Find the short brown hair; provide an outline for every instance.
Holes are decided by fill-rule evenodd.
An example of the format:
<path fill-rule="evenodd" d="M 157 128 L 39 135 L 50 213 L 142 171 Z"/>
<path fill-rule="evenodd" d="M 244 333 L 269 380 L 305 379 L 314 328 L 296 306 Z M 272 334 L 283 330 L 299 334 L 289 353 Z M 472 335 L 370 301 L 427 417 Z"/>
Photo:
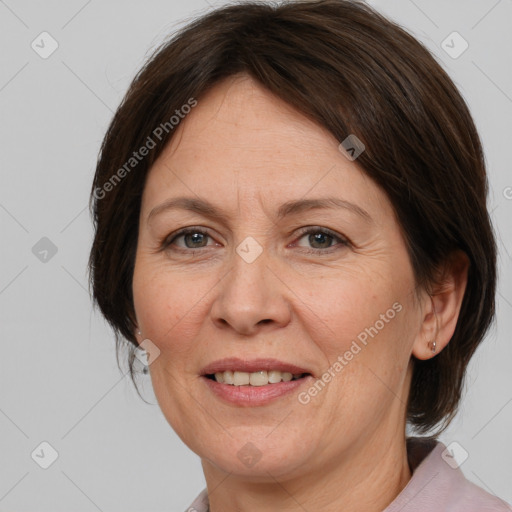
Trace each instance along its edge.
<path fill-rule="evenodd" d="M 256 2 L 233 4 L 211 11 L 190 23 L 157 49 L 135 77 L 104 138 L 93 183 L 90 203 L 94 220 L 95 234 L 88 264 L 94 300 L 116 333 L 117 355 L 123 337 L 128 340 L 131 381 L 136 346 L 132 285 L 141 199 L 147 173 L 174 133 L 169 127 L 148 155 L 127 172 L 125 165 L 135 151 L 147 142 L 152 133 L 192 98 L 199 98 L 222 79 L 240 73 L 249 75 L 269 91 L 331 132 L 340 142 L 353 133 L 367 146 L 356 162 L 388 196 L 400 223 L 417 283 L 427 288 L 435 279 L 436 271 L 455 249 L 464 251 L 470 260 L 468 282 L 455 332 L 448 346 L 434 358 L 425 361 L 415 360 L 407 413 L 408 422 L 423 434 L 440 425 L 439 433 L 452 420 L 460 400 L 468 362 L 490 326 L 495 313 L 496 245 L 486 203 L 488 185 L 481 143 L 467 105 L 454 84 L 426 48 L 403 29 L 362 2 L 345 0 L 323 0 L 315 1 L 290 1 L 277 5 Z M 122 178 L 112 183 L 112 177 L 123 168 Z"/>

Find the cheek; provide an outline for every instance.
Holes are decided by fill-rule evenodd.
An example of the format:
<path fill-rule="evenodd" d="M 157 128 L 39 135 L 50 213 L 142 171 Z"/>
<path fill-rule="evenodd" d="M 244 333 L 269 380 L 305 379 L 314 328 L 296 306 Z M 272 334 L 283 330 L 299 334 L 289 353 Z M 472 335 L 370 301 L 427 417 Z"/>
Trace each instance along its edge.
<path fill-rule="evenodd" d="M 328 362 L 325 369 L 336 375 L 332 382 L 338 382 L 333 387 L 341 391 L 337 396 L 349 401 L 362 402 L 371 401 L 387 393 L 386 388 L 397 389 L 405 376 L 409 360 L 414 335 L 416 313 L 411 298 L 411 293 L 413 282 L 405 272 L 401 276 L 381 273 L 377 278 L 368 271 L 344 276 L 335 281 L 322 280 L 322 294 L 311 294 L 304 310 L 312 320 L 308 328 L 310 337 L 320 349 Z M 379 408 L 382 403 L 377 400 L 376 404 Z"/>
<path fill-rule="evenodd" d="M 175 352 L 186 351 L 188 344 L 184 342 L 194 337 L 200 327 L 200 319 L 204 314 L 208 293 L 214 285 L 216 281 L 205 279 L 197 281 L 188 278 L 186 273 L 171 272 L 162 266 L 147 265 L 142 257 L 135 265 L 133 281 L 133 293 L 135 310 L 143 335 L 158 345 L 164 356 L 171 350 Z"/>
<path fill-rule="evenodd" d="M 378 331 L 384 330 L 397 314 L 392 305 L 400 301 L 403 295 L 389 279 L 375 278 L 369 271 L 345 273 L 331 279 L 324 279 L 317 281 L 318 286 L 315 291 L 311 291 L 311 281 L 293 283 L 299 297 L 304 297 L 302 306 L 305 312 L 309 309 L 313 314 L 309 313 L 315 326 L 316 338 L 322 339 L 338 351 L 346 348 L 346 343 L 360 335 L 364 341 L 365 329 L 370 329 L 377 322 Z M 380 318 L 384 314 L 384 321 Z"/>

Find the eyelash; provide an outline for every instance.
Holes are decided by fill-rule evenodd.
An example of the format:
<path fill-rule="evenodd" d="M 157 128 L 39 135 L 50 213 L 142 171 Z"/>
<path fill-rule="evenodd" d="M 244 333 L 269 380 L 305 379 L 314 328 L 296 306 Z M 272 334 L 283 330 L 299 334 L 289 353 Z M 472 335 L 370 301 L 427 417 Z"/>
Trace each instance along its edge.
<path fill-rule="evenodd" d="M 183 229 L 163 239 L 160 245 L 162 250 L 168 249 L 179 237 L 189 234 L 201 234 L 212 238 L 207 231 L 202 228 L 191 226 Z M 340 243 L 344 247 L 350 246 L 350 242 L 333 231 L 327 228 L 323 228 L 317 226 L 307 227 L 299 231 L 298 241 L 306 235 L 321 233 L 327 235 Z M 307 254 L 323 255 L 330 254 L 341 248 L 334 246 L 326 249 L 318 249 L 302 250 Z M 178 252 L 195 254 L 205 248 L 191 249 L 177 248 Z"/>

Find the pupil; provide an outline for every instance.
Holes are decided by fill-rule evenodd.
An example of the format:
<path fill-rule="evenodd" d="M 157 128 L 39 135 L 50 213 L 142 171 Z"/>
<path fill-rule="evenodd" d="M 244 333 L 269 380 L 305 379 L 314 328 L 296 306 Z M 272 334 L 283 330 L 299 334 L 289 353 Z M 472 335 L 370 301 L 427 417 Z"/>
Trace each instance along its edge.
<path fill-rule="evenodd" d="M 192 243 L 195 244 L 198 242 L 201 242 L 203 235 L 204 234 L 198 233 L 194 233 L 192 234 L 188 234 L 187 236 L 192 238 Z"/>
<path fill-rule="evenodd" d="M 328 240 L 330 237 L 330 235 L 327 235 L 323 233 L 316 233 L 318 234 L 310 235 L 310 242 L 313 243 L 320 243 L 322 246 L 327 245 L 328 247 Z"/>

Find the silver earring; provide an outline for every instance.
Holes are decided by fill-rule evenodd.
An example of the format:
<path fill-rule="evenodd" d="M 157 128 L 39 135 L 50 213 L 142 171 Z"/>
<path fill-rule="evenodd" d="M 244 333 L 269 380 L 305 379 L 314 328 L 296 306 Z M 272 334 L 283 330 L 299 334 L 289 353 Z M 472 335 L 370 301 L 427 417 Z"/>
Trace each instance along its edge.
<path fill-rule="evenodd" d="M 144 366 L 143 371 L 142 369 L 143 373 L 143 374 L 147 375 L 149 371 L 147 366 Z M 137 333 L 142 337 L 140 329 L 139 331 L 138 329 Z"/>
<path fill-rule="evenodd" d="M 437 341 L 433 340 L 429 342 L 430 348 L 431 346 L 432 353 L 435 353 L 436 351 L 436 342 Z"/>

